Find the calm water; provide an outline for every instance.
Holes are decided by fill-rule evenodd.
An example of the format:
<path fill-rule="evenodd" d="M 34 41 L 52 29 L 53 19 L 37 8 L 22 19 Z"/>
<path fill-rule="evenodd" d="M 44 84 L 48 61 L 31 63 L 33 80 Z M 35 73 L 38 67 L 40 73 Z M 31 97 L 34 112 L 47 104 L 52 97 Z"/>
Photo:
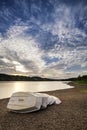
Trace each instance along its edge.
<path fill-rule="evenodd" d="M 21 81 L 23 82 L 15 81 L 13 82 L 0 82 L 0 99 L 10 97 L 11 96 L 13 92 L 23 91 L 26 92 L 26 91 L 31 92 L 40 92 L 47 91 L 56 90 L 65 89 L 72 88 L 72 87 L 68 85 L 63 83 L 64 82 L 57 82 L 59 81 L 55 82 L 27 82 Z"/>

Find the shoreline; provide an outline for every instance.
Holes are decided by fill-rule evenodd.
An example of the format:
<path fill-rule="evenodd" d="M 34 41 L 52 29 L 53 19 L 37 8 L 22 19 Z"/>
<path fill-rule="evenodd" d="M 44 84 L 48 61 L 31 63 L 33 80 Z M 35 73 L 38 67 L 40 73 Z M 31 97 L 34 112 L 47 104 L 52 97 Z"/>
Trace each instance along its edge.
<path fill-rule="evenodd" d="M 61 104 L 57 105 L 53 105 L 46 107 L 48 108 L 44 110 L 40 110 L 36 112 L 24 114 L 20 114 L 9 112 L 6 107 L 8 102 L 9 98 L 3 99 L 0 100 L 0 130 L 87 130 L 87 93 L 84 93 L 80 92 L 80 90 L 87 89 L 87 86 L 82 86 L 70 83 L 69 84 L 69 85 L 73 85 L 76 87 L 68 89 L 51 91 L 45 92 L 45 93 L 58 97 L 62 102 Z"/>

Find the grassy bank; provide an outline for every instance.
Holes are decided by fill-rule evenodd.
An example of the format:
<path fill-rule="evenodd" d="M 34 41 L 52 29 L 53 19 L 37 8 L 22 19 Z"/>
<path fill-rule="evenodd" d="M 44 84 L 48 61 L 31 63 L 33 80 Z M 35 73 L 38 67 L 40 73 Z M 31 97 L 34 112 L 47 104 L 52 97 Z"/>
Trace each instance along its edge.
<path fill-rule="evenodd" d="M 71 83 L 83 86 L 87 86 L 87 81 L 85 80 L 78 80 L 74 81 Z"/>
<path fill-rule="evenodd" d="M 79 81 L 74 81 L 69 83 L 70 85 L 77 86 L 82 86 L 80 92 L 85 93 L 87 93 L 87 81 L 85 80 L 81 80 Z M 85 85 L 85 90 L 84 88 Z"/>

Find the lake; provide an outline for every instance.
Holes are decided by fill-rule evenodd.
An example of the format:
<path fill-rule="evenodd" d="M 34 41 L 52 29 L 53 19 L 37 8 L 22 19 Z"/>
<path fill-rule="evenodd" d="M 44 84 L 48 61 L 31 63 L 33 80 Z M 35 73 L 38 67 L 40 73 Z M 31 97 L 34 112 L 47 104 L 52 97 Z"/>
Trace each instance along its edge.
<path fill-rule="evenodd" d="M 4 82 L 0 82 L 0 99 L 10 97 L 11 96 L 13 92 L 17 92 L 22 91 L 27 92 L 25 91 L 32 92 L 39 92 L 50 91 L 57 90 L 66 89 L 73 88 L 73 87 L 66 84 L 62 82 L 57 81 L 49 82 L 40 82 L 42 81 L 38 82 L 33 82 L 29 81 L 31 82 L 27 81 L 29 82 L 23 81 L 9 81 L 11 82 L 7 81 L 2 81 Z"/>

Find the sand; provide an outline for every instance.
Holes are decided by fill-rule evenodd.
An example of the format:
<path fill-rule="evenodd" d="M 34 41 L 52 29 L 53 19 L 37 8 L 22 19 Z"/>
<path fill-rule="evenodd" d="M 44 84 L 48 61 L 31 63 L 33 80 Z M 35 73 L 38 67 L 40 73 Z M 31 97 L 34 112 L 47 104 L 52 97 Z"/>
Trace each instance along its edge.
<path fill-rule="evenodd" d="M 70 89 L 62 90 L 47 92 L 45 93 L 53 95 L 58 97 L 63 102 L 59 105 L 56 105 L 48 106 L 47 109 L 43 110 L 40 110 L 36 112 L 24 114 L 20 114 L 9 112 L 7 108 L 6 107 L 9 99 L 4 99 L 0 100 L 0 130 L 87 130 L 87 93 L 80 92 L 82 91 L 80 90 L 87 89 L 87 86 L 75 86 L 74 84 L 75 88 Z"/>

